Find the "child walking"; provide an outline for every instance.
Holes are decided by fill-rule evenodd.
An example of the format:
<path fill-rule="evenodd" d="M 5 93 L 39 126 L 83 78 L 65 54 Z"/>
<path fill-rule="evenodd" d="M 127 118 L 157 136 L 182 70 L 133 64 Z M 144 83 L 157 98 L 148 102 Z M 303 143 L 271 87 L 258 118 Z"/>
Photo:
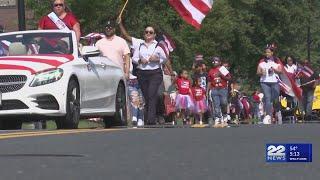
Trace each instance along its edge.
<path fill-rule="evenodd" d="M 177 120 L 179 119 L 183 119 L 184 123 L 186 123 L 186 118 L 188 118 L 187 113 L 188 113 L 192 110 L 194 105 L 191 96 L 192 94 L 190 86 L 191 84 L 190 80 L 188 78 L 188 73 L 186 70 L 182 70 L 179 74 L 179 76 L 177 80 L 176 81 L 177 89 L 178 93 L 176 97 L 176 101 L 177 117 L 176 115 Z M 190 124 L 190 122 L 187 123 Z"/>
<path fill-rule="evenodd" d="M 206 98 L 206 92 L 204 88 L 200 86 L 202 81 L 201 78 L 197 78 L 195 81 L 194 86 L 192 89 L 192 93 L 194 101 L 194 111 L 195 115 L 199 118 L 199 124 L 202 125 L 203 123 L 203 114 L 207 111 Z"/>

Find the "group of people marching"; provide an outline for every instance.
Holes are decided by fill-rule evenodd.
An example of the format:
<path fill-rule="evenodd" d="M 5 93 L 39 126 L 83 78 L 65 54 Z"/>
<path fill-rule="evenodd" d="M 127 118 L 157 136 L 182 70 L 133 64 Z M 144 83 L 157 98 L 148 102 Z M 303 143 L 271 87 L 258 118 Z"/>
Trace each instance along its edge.
<path fill-rule="evenodd" d="M 281 97 L 286 99 L 288 105 L 295 110 L 299 111 L 300 115 L 304 117 L 305 120 L 311 120 L 313 99 L 315 87 L 319 84 L 319 74 L 313 71 L 308 60 L 298 63 L 291 56 L 287 56 L 284 62 L 273 54 L 276 48 L 277 47 L 273 44 L 267 46 L 265 50 L 265 57 L 260 60 L 257 69 L 257 73 L 260 77 L 260 83 L 264 98 L 263 97 L 265 114 L 262 121 L 266 124 L 270 124 L 274 122 L 282 123 L 282 114 L 281 109 L 282 109 L 280 101 Z M 296 113 L 294 110 L 292 113 Z M 294 114 L 290 115 L 294 117 Z"/>
<path fill-rule="evenodd" d="M 210 125 L 214 123 L 214 126 L 227 126 L 228 118 L 227 110 L 228 102 L 228 83 L 231 79 L 231 75 L 228 69 L 228 65 L 223 65 L 219 57 L 215 57 L 211 58 L 213 66 L 207 73 L 206 66 L 203 61 L 204 60 L 199 59 L 199 55 L 198 55 L 195 62 L 193 66 L 193 87 L 188 77 L 188 70 L 182 70 L 179 75 L 176 81 L 177 94 L 175 100 L 176 113 L 176 117 L 173 121 L 181 121 L 185 124 L 192 124 L 192 122 L 189 115 L 193 114 L 195 119 L 195 123 L 202 125 L 203 123 L 205 113 L 209 120 L 208 122 Z"/>
<path fill-rule="evenodd" d="M 251 113 L 255 117 L 262 119 L 265 124 L 270 124 L 272 120 L 280 122 L 281 116 L 281 109 L 279 101 L 281 86 L 284 77 L 289 77 L 289 82 L 294 86 L 298 85 L 302 89 L 301 108 L 308 118 L 311 114 L 311 106 L 313 98 L 314 88 L 318 80 L 318 74 L 314 72 L 306 62 L 302 63 L 300 66 L 296 65 L 292 57 L 287 57 L 285 65 L 283 67 L 281 60 L 274 55 L 275 46 L 271 45 L 266 47 L 265 51 L 265 55 L 258 64 L 257 73 L 260 77 L 260 82 L 262 93 L 256 91 L 252 97 L 252 103 L 250 103 L 246 95 L 240 94 L 239 89 L 239 84 L 231 80 L 231 75 L 228 62 L 222 60 L 218 57 L 212 57 L 209 63 L 204 61 L 202 55 L 197 55 L 191 71 L 181 70 L 177 76 L 172 69 L 170 60 L 165 52 L 160 48 L 158 41 L 156 41 L 157 33 L 155 28 L 151 26 L 145 27 L 143 35 L 143 40 L 130 36 L 122 23 L 121 16 L 117 20 L 111 19 L 106 21 L 104 36 L 99 36 L 100 40 L 90 44 L 93 44 L 100 50 L 102 55 L 107 57 L 122 68 L 128 81 L 131 120 L 134 126 L 153 125 L 159 123 L 158 119 L 160 106 L 158 106 L 159 94 L 159 90 L 162 89 L 161 94 L 170 95 L 170 102 L 173 107 L 171 110 L 172 122 L 178 124 L 193 124 L 192 117 L 196 119 L 195 123 L 202 125 L 208 119 L 208 124 L 218 127 L 226 127 L 230 121 L 230 114 L 235 114 L 234 118 L 238 118 L 241 110 L 244 118 L 251 118 Z M 64 0 L 52 0 L 52 13 L 45 16 L 39 21 L 39 29 L 62 29 L 67 28 L 76 32 L 78 42 L 81 35 L 80 24 L 76 17 L 70 12 Z M 299 102 L 293 96 L 300 98 L 296 94 L 284 93 L 283 95 L 291 102 Z M 115 26 L 119 26 L 122 37 L 116 35 Z M 205 64 L 212 63 L 212 67 L 208 71 Z M 263 103 L 263 113 L 259 112 Z M 165 102 L 166 109 L 170 105 Z M 249 110 L 253 103 L 253 110 Z M 188 80 L 191 74 L 192 81 Z"/>

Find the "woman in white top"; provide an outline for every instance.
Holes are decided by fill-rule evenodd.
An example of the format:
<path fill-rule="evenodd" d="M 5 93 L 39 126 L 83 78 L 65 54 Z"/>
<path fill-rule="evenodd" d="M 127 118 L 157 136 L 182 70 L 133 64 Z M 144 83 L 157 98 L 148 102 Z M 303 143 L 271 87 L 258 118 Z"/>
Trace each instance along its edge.
<path fill-rule="evenodd" d="M 273 108 L 275 112 L 279 113 L 280 108 L 279 99 L 280 91 L 280 87 L 278 82 L 279 76 L 277 75 L 281 73 L 281 67 L 278 63 L 280 62 L 280 59 L 275 56 L 274 55 L 274 49 L 272 46 L 268 46 L 265 50 L 265 57 L 261 59 L 258 65 L 257 69 L 257 73 L 260 77 L 260 84 L 264 95 L 264 99 L 265 111 L 266 115 L 263 120 L 265 124 L 270 124 L 271 122 L 273 111 L 272 112 Z"/>
<path fill-rule="evenodd" d="M 167 58 L 163 50 L 158 46 L 158 42 L 155 40 L 156 34 L 155 28 L 151 26 L 145 27 L 144 32 L 143 39 L 134 38 L 129 35 L 123 25 L 121 19 L 118 19 L 120 29 L 125 39 L 132 43 L 134 49 L 134 53 L 132 59 L 133 63 L 137 64 L 137 74 L 139 85 L 140 85 L 145 102 L 144 115 L 145 123 L 149 125 L 156 125 L 156 115 L 158 95 L 158 91 L 163 80 L 163 76 L 161 68 L 162 64 L 166 63 Z"/>

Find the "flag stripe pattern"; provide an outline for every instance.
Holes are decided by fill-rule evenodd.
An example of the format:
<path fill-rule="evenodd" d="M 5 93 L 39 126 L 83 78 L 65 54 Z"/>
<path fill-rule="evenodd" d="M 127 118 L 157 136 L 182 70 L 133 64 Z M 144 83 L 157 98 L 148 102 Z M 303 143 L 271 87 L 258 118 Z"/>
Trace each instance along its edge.
<path fill-rule="evenodd" d="M 285 69 L 283 65 L 279 59 L 279 63 L 281 67 L 283 73 L 279 74 L 279 77 L 278 82 L 282 90 L 287 94 L 293 97 L 295 97 L 299 100 L 301 100 L 302 96 L 302 89 L 299 87 L 298 86 L 293 77 L 294 76 L 290 76 L 288 72 Z"/>
<path fill-rule="evenodd" d="M 49 69 L 57 68 L 58 67 L 73 60 L 73 56 L 65 55 L 60 55 L 54 56 L 46 55 L 42 56 L 4 56 L 0 57 L 0 70 L 9 70 L 7 69 L 14 70 L 25 70 L 31 72 L 32 74 Z"/>
<path fill-rule="evenodd" d="M 169 58 L 169 54 L 170 52 L 167 45 L 164 41 L 160 41 L 158 44 L 158 48 L 159 47 L 163 50 L 166 55 L 167 58 Z"/>
<path fill-rule="evenodd" d="M 164 34 L 163 36 L 164 40 L 166 43 L 170 52 L 172 52 L 176 47 L 176 46 L 174 42 L 171 37 L 167 34 Z"/>
<path fill-rule="evenodd" d="M 185 21 L 196 28 L 196 29 L 200 29 L 201 25 L 202 22 L 205 17 L 210 11 L 212 7 L 213 1 L 211 0 L 168 0 L 170 5 L 172 6 Z"/>
<path fill-rule="evenodd" d="M 104 34 L 100 33 L 90 33 L 85 36 L 80 38 L 84 39 L 99 38 L 103 38 L 106 36 Z"/>
<path fill-rule="evenodd" d="M 170 51 L 171 53 L 176 47 L 175 43 L 174 42 L 171 37 L 167 34 L 163 34 L 158 36 L 157 37 L 158 44 L 157 46 L 161 48 L 164 52 L 165 53 L 167 58 L 169 58 Z"/>

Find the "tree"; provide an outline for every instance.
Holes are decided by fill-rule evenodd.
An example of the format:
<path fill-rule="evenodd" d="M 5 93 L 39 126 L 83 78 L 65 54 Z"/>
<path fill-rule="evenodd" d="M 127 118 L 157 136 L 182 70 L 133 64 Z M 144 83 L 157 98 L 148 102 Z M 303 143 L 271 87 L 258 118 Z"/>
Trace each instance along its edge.
<path fill-rule="evenodd" d="M 277 55 L 282 58 L 289 54 L 300 59 L 307 57 L 307 27 L 310 26 L 310 33 L 312 38 L 311 49 L 311 57 L 312 63 L 317 63 L 319 58 L 320 36 L 319 20 L 320 8 L 320 2 L 315 0 L 280 0 L 276 1 L 272 0 L 224 0 L 214 1 L 214 5 L 212 11 L 203 21 L 201 30 L 196 30 L 192 27 L 184 22 L 179 16 L 169 5 L 166 0 L 145 0 L 133 1 L 133 0 L 128 3 L 123 20 L 126 27 L 131 35 L 137 37 L 142 37 L 142 33 L 145 26 L 150 25 L 154 25 L 161 31 L 165 31 L 173 37 L 177 45 L 177 49 L 171 54 L 176 71 L 182 68 L 190 69 L 196 52 L 204 54 L 207 64 L 211 65 L 209 60 L 211 56 L 220 56 L 224 59 L 229 61 L 236 76 L 244 82 L 249 82 L 252 88 L 252 83 L 257 82 L 256 69 L 257 61 L 262 55 L 265 45 L 274 42 L 278 45 Z M 124 3 L 124 1 L 114 0 L 69 0 L 68 3 L 73 11 L 80 20 L 83 33 L 96 32 L 102 32 L 104 28 L 104 23 L 108 17 L 115 17 Z M 49 3 L 36 0 L 27 0 L 27 6 L 34 11 L 35 19 L 49 12 Z M 28 24 L 36 24 L 37 21 L 32 21 Z"/>

